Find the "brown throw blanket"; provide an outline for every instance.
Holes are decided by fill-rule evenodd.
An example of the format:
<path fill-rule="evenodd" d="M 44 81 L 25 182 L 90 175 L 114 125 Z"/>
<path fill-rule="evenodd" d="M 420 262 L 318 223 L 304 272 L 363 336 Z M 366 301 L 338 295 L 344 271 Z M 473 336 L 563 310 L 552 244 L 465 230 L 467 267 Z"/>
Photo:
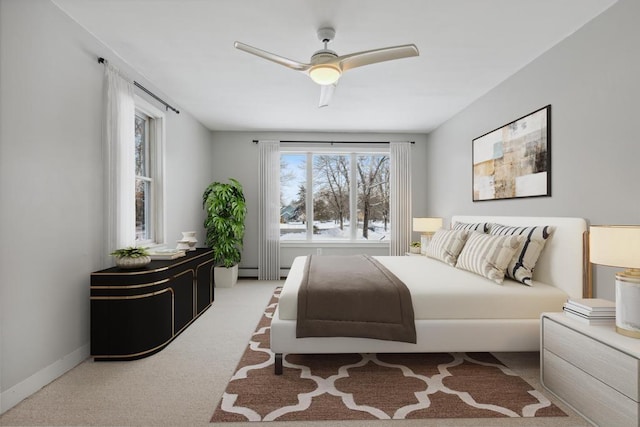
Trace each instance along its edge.
<path fill-rule="evenodd" d="M 410 294 L 407 286 L 379 262 L 368 255 L 355 255 L 353 256 L 308 256 L 302 281 L 298 292 L 297 337 L 359 337 L 416 343 L 416 336 L 413 307 Z"/>

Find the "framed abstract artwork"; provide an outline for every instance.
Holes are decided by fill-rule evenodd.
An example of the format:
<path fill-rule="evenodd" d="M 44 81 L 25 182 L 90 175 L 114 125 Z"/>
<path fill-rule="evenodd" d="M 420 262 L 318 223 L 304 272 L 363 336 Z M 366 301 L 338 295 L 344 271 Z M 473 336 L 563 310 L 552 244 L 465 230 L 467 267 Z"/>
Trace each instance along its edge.
<path fill-rule="evenodd" d="M 472 140 L 472 159 L 473 171 L 472 175 L 473 201 L 478 201 L 530 197 L 551 196 L 551 152 L 550 148 L 551 136 L 550 130 L 551 112 L 551 104 Z"/>

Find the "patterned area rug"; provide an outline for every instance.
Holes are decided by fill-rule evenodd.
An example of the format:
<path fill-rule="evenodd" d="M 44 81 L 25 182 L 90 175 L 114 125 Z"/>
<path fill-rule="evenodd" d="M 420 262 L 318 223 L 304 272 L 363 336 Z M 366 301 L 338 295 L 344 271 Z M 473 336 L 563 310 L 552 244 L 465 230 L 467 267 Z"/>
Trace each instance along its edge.
<path fill-rule="evenodd" d="M 274 376 L 274 356 L 270 349 L 269 336 L 271 318 L 276 307 L 279 295 L 278 289 L 269 304 L 251 340 L 212 417 L 211 422 L 310 420 L 340 420 L 517 417 L 567 416 L 564 412 L 488 353 L 373 354 L 303 355 L 285 355 L 283 376 Z"/>

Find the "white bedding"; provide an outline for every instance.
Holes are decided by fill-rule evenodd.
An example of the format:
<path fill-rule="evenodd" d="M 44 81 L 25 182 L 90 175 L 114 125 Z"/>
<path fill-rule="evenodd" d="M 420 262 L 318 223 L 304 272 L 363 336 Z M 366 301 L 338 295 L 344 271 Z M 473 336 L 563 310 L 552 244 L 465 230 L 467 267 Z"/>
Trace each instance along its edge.
<path fill-rule="evenodd" d="M 524 217 L 454 216 L 451 221 L 465 223 L 488 222 L 512 226 L 550 225 L 555 229 L 536 265 L 532 287 L 505 280 L 502 286 L 481 277 L 425 257 L 376 257 L 397 275 L 417 297 L 413 301 L 416 320 L 417 343 L 409 343 L 363 338 L 331 337 L 314 337 L 298 338 L 296 333 L 297 291 L 306 257 L 297 258 L 292 266 L 271 324 L 271 349 L 275 356 L 275 373 L 280 374 L 287 362 L 282 355 L 290 353 L 298 354 L 355 353 L 517 351 L 538 351 L 540 347 L 540 314 L 547 311 L 560 311 L 566 298 L 591 297 L 591 283 L 585 248 L 587 225 L 585 219 L 558 217 Z M 421 267 L 426 264 L 434 271 L 423 273 Z M 432 293 L 429 298 L 420 298 L 426 292 Z M 450 292 L 448 297 L 441 296 L 443 292 Z"/>
<path fill-rule="evenodd" d="M 374 257 L 405 283 L 411 292 L 415 318 L 417 320 L 446 319 L 537 319 L 542 312 L 550 312 L 561 311 L 563 304 L 569 296 L 560 289 L 536 281 L 530 287 L 508 279 L 501 285 L 473 273 L 458 269 L 436 260 L 421 256 L 379 256 Z M 306 257 L 302 256 L 295 259 L 279 300 L 279 318 L 283 320 L 295 320 L 297 316 L 297 291 L 301 280 Z"/>

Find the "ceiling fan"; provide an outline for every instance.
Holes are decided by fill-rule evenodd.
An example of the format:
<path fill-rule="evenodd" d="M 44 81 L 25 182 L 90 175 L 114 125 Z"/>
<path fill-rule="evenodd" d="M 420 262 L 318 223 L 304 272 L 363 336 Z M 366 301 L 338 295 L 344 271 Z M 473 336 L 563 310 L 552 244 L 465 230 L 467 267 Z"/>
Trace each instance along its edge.
<path fill-rule="evenodd" d="M 312 80 L 321 86 L 321 91 L 319 107 L 328 106 L 332 96 L 338 80 L 344 72 L 357 67 L 392 60 L 420 55 L 415 44 L 410 44 L 376 49 L 339 56 L 334 51 L 327 49 L 327 44 L 335 38 L 335 29 L 328 27 L 317 30 L 318 39 L 324 44 L 324 48 L 315 52 L 312 56 L 309 63 L 304 63 L 289 59 L 248 45 L 237 41 L 234 44 L 235 48 L 274 62 L 289 68 L 309 75 Z"/>

